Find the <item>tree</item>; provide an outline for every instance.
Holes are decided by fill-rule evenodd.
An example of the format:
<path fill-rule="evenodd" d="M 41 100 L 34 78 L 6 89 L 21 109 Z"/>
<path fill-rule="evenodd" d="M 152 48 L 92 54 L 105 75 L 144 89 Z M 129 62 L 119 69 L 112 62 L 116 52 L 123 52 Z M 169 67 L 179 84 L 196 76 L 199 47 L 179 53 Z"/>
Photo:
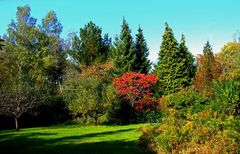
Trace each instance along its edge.
<path fill-rule="evenodd" d="M 191 54 L 186 46 L 185 36 L 183 35 L 182 35 L 180 44 L 179 45 L 179 64 L 183 64 L 180 67 L 180 72 L 182 72 L 180 77 L 182 78 L 181 83 L 182 81 L 181 85 L 184 87 L 190 86 L 191 85 L 194 78 L 195 77 L 196 67 L 194 63 L 194 58 L 192 54 Z"/>
<path fill-rule="evenodd" d="M 39 105 L 40 105 L 41 100 L 41 90 L 38 90 L 38 87 L 34 87 L 34 85 L 28 85 L 30 84 L 24 81 L 15 81 L 15 83 L 4 84 L 1 88 L 0 91 L 0 114 L 10 115 L 10 116 L 14 117 L 15 121 L 15 126 L 16 130 L 19 130 L 19 124 L 18 120 L 22 115 L 22 114 L 27 112 Z M 11 80 L 12 83 L 15 80 Z"/>
<path fill-rule="evenodd" d="M 79 64 L 88 66 L 93 65 L 97 63 L 106 61 L 108 59 L 110 52 L 111 44 L 111 40 L 106 33 L 103 37 L 102 34 L 102 29 L 98 26 L 96 26 L 91 20 L 85 27 L 80 29 L 80 37 L 76 36 L 73 37 L 72 42 L 72 49 L 70 52 L 70 54 Z"/>
<path fill-rule="evenodd" d="M 6 50 L 9 51 L 9 47 L 14 54 L 13 55 L 5 54 L 5 52 L 2 54 L 5 56 L 4 59 L 3 68 L 8 68 L 3 70 L 3 71 L 7 72 L 7 78 L 5 78 L 1 84 L 0 93 L 0 114 L 8 115 L 14 117 L 16 130 L 20 129 L 19 128 L 19 124 L 18 120 L 22 115 L 22 114 L 27 112 L 34 108 L 42 103 L 42 101 L 46 95 L 47 91 L 44 86 L 37 84 L 36 80 L 37 79 L 33 77 L 31 68 L 33 67 L 30 64 L 33 58 L 28 51 L 23 48 L 13 48 L 8 43 L 6 46 Z"/>
<path fill-rule="evenodd" d="M 192 74 L 189 72 L 185 72 L 184 67 L 186 68 L 191 67 L 189 64 L 191 60 L 191 56 L 188 55 L 190 54 L 186 51 L 187 49 L 185 46 L 185 42 L 184 38 L 183 38 L 179 48 L 178 43 L 174 36 L 172 29 L 169 27 L 167 23 L 165 25 L 165 31 L 162 38 L 162 42 L 158 56 L 158 62 L 156 66 L 155 67 L 155 72 L 157 76 L 157 77 L 161 79 L 159 82 L 162 89 L 161 91 L 164 95 L 173 93 L 188 85 L 191 80 L 191 78 L 190 80 Z"/>
<path fill-rule="evenodd" d="M 18 48 L 22 48 L 25 51 L 29 53 L 27 57 L 31 58 L 31 62 L 25 66 L 29 68 L 26 70 L 32 70 L 32 75 L 36 78 L 38 83 L 42 84 L 46 84 L 52 91 L 52 93 L 57 93 L 60 82 L 61 83 L 64 72 L 65 66 L 65 55 L 63 42 L 60 38 L 56 37 L 59 36 L 61 31 L 61 25 L 57 19 L 56 14 L 52 11 L 47 14 L 46 18 L 43 19 L 43 24 L 39 29 L 36 25 L 36 19 L 31 16 L 30 12 L 31 10 L 29 6 L 22 7 L 18 7 L 17 16 L 17 20 L 15 23 L 14 19 L 8 27 L 8 33 L 7 37 L 6 42 L 8 42 L 8 48 L 6 50 L 10 57 L 13 51 L 20 52 L 15 54 L 21 54 L 21 50 L 18 50 Z"/>
<path fill-rule="evenodd" d="M 35 70 L 38 70 L 35 75 L 38 76 L 42 76 L 41 80 L 47 84 L 49 89 L 51 89 L 51 94 L 52 96 L 57 95 L 59 91 L 59 87 L 63 80 L 63 77 L 65 73 L 66 59 L 66 51 L 64 42 L 60 37 L 61 31 L 62 33 L 62 28 L 63 28 L 61 24 L 58 20 L 55 12 L 54 11 L 50 11 L 46 16 L 46 17 L 42 19 L 42 24 L 40 27 L 38 49 L 37 59 L 38 59 Z"/>
<path fill-rule="evenodd" d="M 67 74 L 68 76 L 63 85 L 62 94 L 64 98 L 67 103 L 68 108 L 74 116 L 79 116 L 86 122 L 87 118 L 93 118 L 96 125 L 99 123 L 99 118 L 103 116 L 103 115 L 107 113 L 108 108 L 111 104 L 108 99 L 108 93 L 109 85 L 112 79 L 111 77 L 112 65 L 109 61 L 108 63 L 105 63 L 86 67 L 82 67 L 81 73 L 75 72 L 72 70 Z"/>
<path fill-rule="evenodd" d="M 116 87 L 117 93 L 124 99 L 128 101 L 135 110 L 139 110 L 148 111 L 155 109 L 157 100 L 153 97 L 153 90 L 154 86 L 158 81 L 159 80 L 155 75 L 151 74 L 148 75 L 134 72 L 128 72 L 117 78 L 115 78 L 113 82 L 113 86 Z"/>
<path fill-rule="evenodd" d="M 231 42 L 224 45 L 224 46 L 218 54 L 216 54 L 216 60 L 220 65 L 222 72 L 221 76 L 220 74 L 220 79 L 223 80 L 227 80 L 231 79 L 233 80 L 239 77 L 240 71 L 240 43 L 235 42 Z"/>
<path fill-rule="evenodd" d="M 213 73 L 216 71 L 215 68 L 216 62 L 213 54 L 211 45 L 210 44 L 208 40 L 204 47 L 203 51 L 203 55 L 199 55 L 197 58 L 197 72 L 195 78 L 194 85 L 196 89 L 197 90 L 203 92 L 207 95 L 212 95 L 212 92 L 213 80 L 217 78 L 215 75 L 217 73 Z"/>
<path fill-rule="evenodd" d="M 131 31 L 125 19 L 126 18 L 123 18 L 123 22 L 121 28 L 122 28 L 121 30 L 119 40 L 117 37 L 116 40 L 115 44 L 114 61 L 114 65 L 115 75 L 118 76 L 119 76 L 125 73 L 126 72 L 134 71 L 134 62 L 136 57 L 135 53 L 134 44 L 131 34 Z"/>
<path fill-rule="evenodd" d="M 4 69 L 0 71 L 8 72 L 3 76 L 0 90 L 1 96 L 1 113 L 10 115 L 14 115 L 15 119 L 18 119 L 23 113 L 27 112 L 37 106 L 42 104 L 42 102 L 49 102 L 49 95 L 53 99 L 57 96 L 64 69 L 65 55 L 63 51 L 64 49 L 59 38 L 55 37 L 58 35 L 53 35 L 54 28 L 54 24 L 59 22 L 55 20 L 53 21 L 49 19 L 45 24 L 50 25 L 48 28 L 52 30 L 50 35 L 46 34 L 44 30 L 37 27 L 35 18 L 31 17 L 31 10 L 29 6 L 17 7 L 17 20 L 10 23 L 7 30 L 7 34 L 5 38 L 5 46 L 4 51 L 0 53 L 3 60 L 1 65 Z M 16 121 L 16 129 L 18 129 L 17 123 Z M 48 24 L 49 21 L 52 24 Z"/>
<path fill-rule="evenodd" d="M 46 35 L 51 36 L 60 37 L 61 31 L 62 33 L 62 28 L 63 28 L 60 22 L 59 22 L 55 12 L 53 11 L 52 11 L 48 12 L 48 13 L 44 19 L 42 19 L 42 24 L 40 28 L 41 28 L 41 29 Z"/>
<path fill-rule="evenodd" d="M 8 74 L 10 74 L 6 72 L 8 72 L 8 68 L 6 66 L 7 61 L 6 58 L 5 52 L 3 50 L 4 45 L 5 47 L 4 42 L 4 40 L 0 38 L 0 69 L 1 67 L 0 72 L 0 86 L 3 84 L 4 80 L 8 78 Z"/>
<path fill-rule="evenodd" d="M 151 63 L 149 59 L 148 61 L 149 50 L 148 52 L 147 44 L 143 35 L 143 32 L 141 28 L 139 26 L 138 30 L 138 34 L 136 34 L 136 38 L 135 47 L 136 57 L 134 63 L 134 71 L 137 72 L 147 74 L 151 68 Z"/>

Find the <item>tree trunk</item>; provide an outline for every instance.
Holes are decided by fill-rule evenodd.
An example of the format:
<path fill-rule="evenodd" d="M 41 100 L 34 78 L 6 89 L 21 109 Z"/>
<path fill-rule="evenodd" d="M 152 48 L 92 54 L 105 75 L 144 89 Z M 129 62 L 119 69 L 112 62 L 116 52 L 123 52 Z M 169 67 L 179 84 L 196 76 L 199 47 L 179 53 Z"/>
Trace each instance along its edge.
<path fill-rule="evenodd" d="M 95 125 L 98 125 L 98 117 L 93 118 L 95 119 Z"/>
<path fill-rule="evenodd" d="M 19 130 L 18 119 L 19 118 L 15 117 L 15 127 L 17 131 Z"/>

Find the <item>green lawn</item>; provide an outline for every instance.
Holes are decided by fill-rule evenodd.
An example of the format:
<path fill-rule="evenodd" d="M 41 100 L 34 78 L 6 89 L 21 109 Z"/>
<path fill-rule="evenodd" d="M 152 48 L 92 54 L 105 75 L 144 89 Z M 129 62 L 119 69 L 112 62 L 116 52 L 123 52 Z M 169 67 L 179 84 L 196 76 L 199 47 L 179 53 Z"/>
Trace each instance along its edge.
<path fill-rule="evenodd" d="M 63 126 L 42 127 L 21 129 L 21 130 L 17 132 L 13 130 L 0 131 L 0 153 L 5 153 L 38 154 L 66 154 L 64 153 L 74 154 L 78 153 L 83 154 L 135 154 L 143 154 L 144 152 L 139 148 L 137 144 L 140 133 L 136 129 L 142 125 L 137 125 L 115 126 L 79 126 L 75 125 Z"/>

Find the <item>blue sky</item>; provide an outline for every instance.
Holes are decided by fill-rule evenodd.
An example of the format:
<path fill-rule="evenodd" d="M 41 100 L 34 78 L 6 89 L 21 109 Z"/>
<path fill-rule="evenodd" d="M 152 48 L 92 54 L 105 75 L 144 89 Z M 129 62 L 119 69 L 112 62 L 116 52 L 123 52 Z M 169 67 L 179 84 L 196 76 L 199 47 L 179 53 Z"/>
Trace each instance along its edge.
<path fill-rule="evenodd" d="M 202 49 L 206 41 L 209 40 L 213 48 L 214 52 L 218 52 L 225 43 L 233 40 L 233 36 L 240 28 L 240 0 L 118 0 L 120 1 L 114 0 L 0 0 L 0 36 L 7 32 L 6 31 L 7 25 L 10 23 L 11 19 L 15 19 L 17 6 L 22 6 L 28 4 L 31 8 L 31 16 L 38 18 L 38 24 L 40 24 L 41 19 L 46 15 L 48 11 L 53 10 L 57 13 L 57 15 L 63 26 L 63 30 L 62 37 L 66 38 L 68 33 L 79 31 L 80 27 L 82 27 L 90 20 L 91 20 L 102 28 L 104 33 L 108 33 L 112 37 L 119 34 L 123 16 L 125 17 L 132 31 L 132 35 L 135 36 L 138 25 L 141 25 L 150 50 L 150 54 L 149 58 L 153 61 L 156 61 L 161 41 L 164 28 L 164 23 L 167 22 L 173 30 L 176 38 L 179 40 L 182 33 L 186 36 L 187 45 L 189 49 L 194 55 L 202 53 Z"/>

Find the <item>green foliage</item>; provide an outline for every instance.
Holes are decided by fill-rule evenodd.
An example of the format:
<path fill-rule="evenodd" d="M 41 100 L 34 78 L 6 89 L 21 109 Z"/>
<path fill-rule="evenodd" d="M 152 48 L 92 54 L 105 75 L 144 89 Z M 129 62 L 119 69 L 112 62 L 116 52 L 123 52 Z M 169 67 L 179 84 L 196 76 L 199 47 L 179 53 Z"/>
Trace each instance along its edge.
<path fill-rule="evenodd" d="M 41 29 L 46 35 L 51 36 L 60 37 L 61 31 L 62 33 L 62 28 L 63 28 L 61 24 L 58 20 L 55 12 L 53 11 L 52 11 L 48 12 L 48 13 L 44 19 L 42 19 L 42 24 Z"/>
<path fill-rule="evenodd" d="M 116 76 L 119 76 L 125 73 L 125 72 L 129 72 L 134 70 L 134 62 L 136 57 L 135 52 L 133 39 L 131 35 L 131 31 L 125 19 L 123 19 L 123 22 L 121 28 L 122 28 L 121 30 L 119 39 L 117 38 L 115 43 L 114 56 L 113 54 L 114 60 L 114 69 Z"/>
<path fill-rule="evenodd" d="M 119 98 L 118 97 L 118 102 L 116 104 L 112 104 L 109 109 L 108 112 L 108 123 L 118 124 L 122 125 L 126 124 L 130 124 L 133 123 L 133 108 L 130 104 Z"/>
<path fill-rule="evenodd" d="M 140 111 L 140 110 L 135 112 L 133 119 L 134 123 L 157 123 L 161 122 L 163 115 L 162 111 L 161 110 L 157 110 L 156 108 L 156 110 L 145 112 L 147 111 Z"/>
<path fill-rule="evenodd" d="M 238 153 L 239 151 L 239 121 L 238 119 L 231 116 L 223 118 L 224 117 L 218 117 L 218 115 L 210 109 L 205 109 L 198 113 L 190 115 L 185 119 L 179 117 L 177 110 L 173 110 L 169 109 L 169 113 L 167 117 L 163 119 L 162 123 L 151 125 L 142 129 L 143 134 L 140 138 L 140 144 L 146 148 L 151 151 L 156 151 L 159 153 Z"/>
<path fill-rule="evenodd" d="M 220 114 L 223 115 L 240 115 L 240 80 L 238 79 L 235 80 L 219 81 L 214 82 L 213 87 L 214 94 L 214 98 L 212 101 L 213 108 Z"/>
<path fill-rule="evenodd" d="M 100 64 L 97 66 L 88 67 L 82 70 L 81 74 L 75 70 L 71 70 L 68 75 L 67 79 L 62 87 L 62 94 L 64 98 L 67 103 L 68 109 L 72 112 L 74 116 L 80 116 L 86 124 L 87 119 L 92 119 L 97 125 L 99 122 L 99 118 L 106 114 L 111 103 L 115 103 L 112 97 L 116 97 L 111 94 L 111 85 L 110 87 L 111 79 L 111 73 L 112 65 L 108 63 L 104 64 Z"/>
<path fill-rule="evenodd" d="M 148 52 L 149 48 L 148 50 L 147 45 L 145 38 L 144 38 L 142 29 L 139 26 L 138 31 L 138 33 L 136 35 L 135 47 L 136 57 L 134 63 L 134 69 L 132 69 L 136 72 L 147 74 L 151 68 L 151 63 L 149 59 L 148 61 L 149 50 Z"/>
<path fill-rule="evenodd" d="M 192 78 L 194 75 L 195 70 L 194 69 L 193 57 L 192 56 L 189 52 L 185 45 L 185 39 L 183 36 L 179 47 L 179 45 L 177 41 L 174 36 L 172 29 L 169 27 L 167 23 L 165 25 L 165 31 L 162 37 L 162 42 L 158 56 L 158 62 L 156 66 L 155 67 L 155 72 L 158 78 L 160 78 L 160 86 L 162 89 L 162 94 L 165 95 L 173 93 L 178 91 L 182 88 L 190 85 L 191 83 Z"/>
<path fill-rule="evenodd" d="M 160 123 L 152 125 L 142 128 L 142 135 L 140 138 L 140 145 L 151 151 L 154 151 L 158 153 L 239 153 L 239 145 L 240 128 L 239 114 L 231 115 L 233 111 L 236 111 L 236 105 L 239 105 L 239 82 L 228 81 L 223 83 L 214 83 L 215 94 L 213 98 L 207 98 L 206 96 L 191 89 L 178 92 L 161 98 L 160 104 L 164 115 L 165 115 Z"/>
<path fill-rule="evenodd" d="M 124 106 L 125 104 L 122 99 L 121 99 L 117 93 L 115 88 L 113 86 L 109 86 L 106 93 L 106 100 L 110 105 L 107 111 L 106 118 L 106 123 L 119 124 L 124 124 L 128 123 L 128 119 L 130 119 L 126 116 L 128 116 L 128 108 L 132 109 L 131 108 L 129 105 L 127 108 Z"/>
<path fill-rule="evenodd" d="M 197 92 L 190 88 L 191 89 L 186 89 L 181 91 L 177 93 L 172 94 L 166 97 L 165 97 L 163 102 L 161 102 L 163 106 L 177 110 L 180 114 L 182 117 L 186 117 L 189 115 L 200 112 L 201 111 L 208 105 L 208 98 L 201 94 Z M 163 105 L 164 104 L 166 105 Z"/>
<path fill-rule="evenodd" d="M 178 62 L 182 64 L 179 69 L 180 69 L 182 79 L 181 81 L 182 83 L 180 84 L 184 87 L 190 86 L 191 85 L 193 80 L 195 76 L 196 69 L 194 57 L 193 56 L 186 46 L 185 36 L 183 35 L 182 35 L 180 44 L 179 45 L 179 55 L 180 57 Z"/>
<path fill-rule="evenodd" d="M 82 65 L 86 65 L 88 66 L 101 62 L 105 62 L 108 58 L 110 54 L 111 46 L 111 40 L 108 36 L 107 34 L 103 36 L 102 35 L 102 29 L 91 21 L 83 28 L 80 28 L 80 37 L 77 36 L 73 37 L 72 42 L 72 49 L 69 53 L 75 61 Z"/>
<path fill-rule="evenodd" d="M 8 25 L 7 34 L 5 37 L 5 45 L 4 51 L 0 53 L 0 57 L 4 60 L 0 63 L 4 69 L 2 70 L 5 75 L 1 78 L 2 82 L 1 85 L 6 89 L 5 87 L 13 87 L 12 91 L 4 92 L 2 94 L 4 98 L 5 104 L 9 103 L 16 108 L 19 108 L 22 112 L 18 114 L 17 118 L 24 113 L 43 102 L 49 103 L 52 101 L 59 99 L 59 86 L 62 81 L 64 72 L 66 59 L 64 50 L 65 50 L 62 40 L 58 37 L 61 31 L 61 25 L 57 19 L 56 14 L 52 11 L 43 20 L 44 26 L 37 26 L 35 18 L 31 17 L 31 10 L 29 6 L 20 7 L 18 6 L 16 16 L 18 20 L 14 20 Z M 25 94 L 30 94 L 32 95 L 31 99 L 25 96 Z M 13 91 L 14 87 L 18 87 L 18 91 Z M 13 102 L 11 97 L 16 98 Z M 24 109 L 27 105 L 28 110 Z M 22 87 L 26 87 L 26 89 L 22 89 Z M 28 105 L 34 103 L 34 105 Z M 27 87 L 32 87 L 32 89 Z"/>

